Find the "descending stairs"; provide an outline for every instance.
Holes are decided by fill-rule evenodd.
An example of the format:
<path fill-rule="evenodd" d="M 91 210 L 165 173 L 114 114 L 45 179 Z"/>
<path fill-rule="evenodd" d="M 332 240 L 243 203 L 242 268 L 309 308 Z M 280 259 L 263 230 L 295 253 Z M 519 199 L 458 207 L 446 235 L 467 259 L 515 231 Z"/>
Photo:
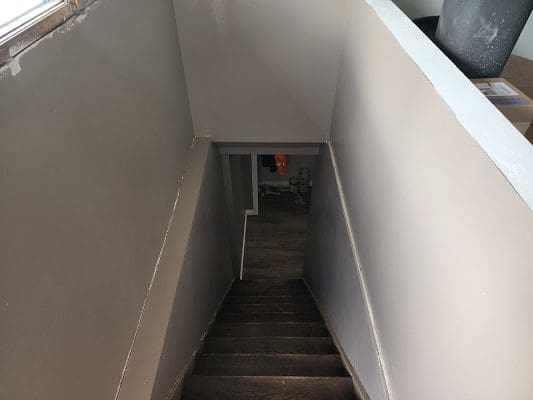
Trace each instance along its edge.
<path fill-rule="evenodd" d="M 276 281 L 267 280 L 263 281 L 237 281 L 231 289 L 195 361 L 192 373 L 185 377 L 181 396 L 183 400 L 198 400 L 217 399 L 247 400 L 258 399 L 281 400 L 356 399 L 352 382 L 344 367 L 340 356 L 319 312 L 302 280 Z"/>

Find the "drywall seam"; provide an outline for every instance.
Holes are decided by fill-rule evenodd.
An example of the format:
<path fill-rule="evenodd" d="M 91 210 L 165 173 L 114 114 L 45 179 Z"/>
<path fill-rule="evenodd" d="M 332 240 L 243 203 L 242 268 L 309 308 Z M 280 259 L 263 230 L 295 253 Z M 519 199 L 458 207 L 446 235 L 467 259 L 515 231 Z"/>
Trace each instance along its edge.
<path fill-rule="evenodd" d="M 244 214 L 244 226 L 243 230 L 244 230 L 243 234 L 241 252 L 241 258 L 240 267 L 239 280 L 243 280 L 244 263 L 245 251 L 246 238 L 247 224 L 248 215 L 254 215 L 252 210 L 246 210 Z"/>
<path fill-rule="evenodd" d="M 433 43 L 412 22 L 400 9 L 389 0 L 365 0 L 392 34 L 403 49 L 411 58 L 430 82 L 437 92 L 454 113 L 459 122 L 482 148 L 495 165 L 503 174 L 526 204 L 533 211 L 533 146 L 514 127 L 492 104 Z"/>
<path fill-rule="evenodd" d="M 335 345 L 339 351 L 343 363 L 346 368 L 351 376 L 354 386 L 354 388 L 360 400 L 371 400 L 362 382 L 357 373 L 356 368 L 356 363 L 350 361 L 345 352 L 343 347 L 338 339 L 331 323 L 323 309 L 320 303 L 316 297 L 312 289 L 304 276 L 304 282 L 308 289 L 314 301 L 318 308 L 321 315 L 325 322 L 327 328 L 330 333 L 332 338 Z"/>
<path fill-rule="evenodd" d="M 223 305 L 226 298 L 234 283 L 235 280 L 234 277 L 228 286 L 217 307 L 207 327 L 201 337 L 199 346 L 193 353 L 183 369 L 177 376 L 175 383 L 171 387 L 168 394 L 165 398 L 167 400 L 172 400 L 177 393 L 182 383 L 186 373 L 191 367 L 200 349 L 202 348 L 205 338 L 213 325 L 220 310 Z"/>
<path fill-rule="evenodd" d="M 368 320 L 370 325 L 370 330 L 372 334 L 372 340 L 374 344 L 379 367 L 382 377 L 384 394 L 386 399 L 392 399 L 390 380 L 386 371 L 382 354 L 383 354 L 377 331 L 377 327 L 365 277 L 361 259 L 359 253 L 356 239 L 352 228 L 339 171 L 331 141 L 328 140 L 327 145 L 330 155 L 336 183 L 338 190 L 344 221 L 345 221 L 349 240 L 355 261 L 357 271 L 357 275 L 360 283 Z"/>
<path fill-rule="evenodd" d="M 175 214 L 177 205 L 180 198 L 182 184 L 185 176 L 187 176 L 191 160 L 189 159 L 186 168 L 179 182 L 175 199 L 164 236 L 162 242 L 161 248 L 155 263 L 152 275 L 141 309 L 138 320 L 130 346 L 126 357 L 114 398 L 116 400 L 118 399 L 128 366 L 142 321 L 146 307 L 159 267 L 160 262 L 165 248 L 168 236 Z M 191 146 L 189 150 L 189 158 L 196 141 L 197 138 L 193 138 Z"/>

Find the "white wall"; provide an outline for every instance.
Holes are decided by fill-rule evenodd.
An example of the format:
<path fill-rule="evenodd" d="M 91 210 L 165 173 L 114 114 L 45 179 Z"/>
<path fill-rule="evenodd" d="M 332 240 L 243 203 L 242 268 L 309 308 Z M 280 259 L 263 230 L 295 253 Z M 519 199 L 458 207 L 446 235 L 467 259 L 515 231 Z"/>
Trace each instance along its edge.
<path fill-rule="evenodd" d="M 520 38 L 519 39 L 513 52 L 514 54 L 533 60 L 533 13 L 529 19 Z"/>
<path fill-rule="evenodd" d="M 0 74 L 0 341 L 0 399 L 113 399 L 117 388 L 183 172 L 193 135 L 173 9 L 171 0 L 103 0 L 77 23 L 42 41 L 20 59 L 20 71 L 13 77 L 9 69 Z"/>
<path fill-rule="evenodd" d="M 411 18 L 415 18 L 425 16 L 436 15 L 440 15 L 441 10 L 443 2 L 443 0 L 392 0 L 397 6 Z"/>
<path fill-rule="evenodd" d="M 439 15 L 442 7 L 443 0 L 391 0 L 411 18 L 433 15 Z M 533 17 L 530 17 L 528 22 L 513 52 L 515 54 L 533 60 Z"/>
<path fill-rule="evenodd" d="M 211 135 L 218 141 L 322 142 L 328 137 L 336 83 L 346 0 L 212 0 L 208 1 L 174 0 L 196 135 Z"/>
<path fill-rule="evenodd" d="M 358 377 L 365 391 L 372 400 L 383 400 L 387 398 L 381 369 L 377 355 L 377 349 L 366 303 L 364 289 L 357 273 L 357 264 L 346 219 L 343 210 L 340 190 L 328 145 L 322 145 L 316 166 L 309 219 L 304 267 L 304 277 L 328 324 Z"/>
<path fill-rule="evenodd" d="M 444 101 L 435 77 L 448 69 L 445 64 L 430 71 L 422 70 L 423 60 L 413 60 L 402 47 L 410 36 L 408 29 L 399 40 L 377 15 L 395 20 L 394 32 L 401 30 L 402 21 L 395 19 L 384 1 L 372 1 L 374 8 L 364 1 L 354 1 L 348 15 L 350 20 L 341 68 L 334 115 L 331 142 L 338 165 L 347 208 L 348 220 L 354 234 L 375 323 L 375 329 L 390 392 L 395 400 L 421 399 L 496 400 L 504 398 L 524 400 L 533 398 L 533 383 L 530 378 L 530 367 L 533 356 L 533 317 L 530 306 L 533 302 L 533 213 L 481 147 L 464 127 L 465 118 Z M 465 77 L 450 75 L 448 83 L 457 90 L 469 87 Z M 486 138 L 497 136 L 500 127 L 484 125 Z M 482 98 L 473 97 L 472 109 L 489 109 Z M 419 55 L 430 49 L 429 44 L 417 43 L 415 47 Z M 508 125 L 507 136 L 511 139 L 520 135 Z M 373 41 L 368 41 L 368 32 L 372 32 Z M 391 74 L 391 59 L 395 68 Z"/>

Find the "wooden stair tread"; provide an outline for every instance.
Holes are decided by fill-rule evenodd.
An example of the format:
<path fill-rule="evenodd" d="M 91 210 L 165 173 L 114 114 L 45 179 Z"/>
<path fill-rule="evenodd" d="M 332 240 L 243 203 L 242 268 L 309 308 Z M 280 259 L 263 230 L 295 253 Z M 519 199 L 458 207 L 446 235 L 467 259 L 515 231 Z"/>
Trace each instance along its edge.
<path fill-rule="evenodd" d="M 302 279 L 236 281 L 228 294 L 195 360 L 192 374 L 185 376 L 180 399 L 189 400 L 205 400 L 209 399 L 232 400 L 283 400 L 356 399 L 353 383 L 344 366 L 340 355 L 317 307 Z"/>
<path fill-rule="evenodd" d="M 201 375 L 236 376 L 348 376 L 339 355 L 334 355 L 284 354 L 199 354 L 196 359 L 194 374 Z"/>
<path fill-rule="evenodd" d="M 337 354 L 338 352 L 331 337 L 317 337 L 305 338 L 283 337 L 207 337 L 202 352 L 205 353 L 215 353 L 222 354 L 226 353 L 259 354 Z"/>
<path fill-rule="evenodd" d="M 244 337 L 248 336 L 263 337 L 275 336 L 288 337 L 326 337 L 330 335 L 324 323 L 320 322 L 216 322 L 210 332 L 210 336 L 239 336 Z"/>
<path fill-rule="evenodd" d="M 348 378 L 328 377 L 242 377 L 196 376 L 192 375 L 187 377 L 184 383 L 182 395 L 182 400 L 286 400 L 322 400 L 326 399 L 349 400 L 356 400 L 352 380 Z"/>
<path fill-rule="evenodd" d="M 220 314 L 217 320 L 221 322 L 322 322 L 323 320 L 321 316 L 318 312 L 265 312 L 243 313 L 229 313 L 225 312 Z"/>
<path fill-rule="evenodd" d="M 260 296 L 248 296 L 244 295 L 236 296 L 230 293 L 225 300 L 225 304 L 264 304 L 293 303 L 297 304 L 304 303 L 310 303 L 314 304 L 313 298 L 309 295 L 290 296 L 286 295 L 285 296 L 281 295 L 269 296 L 264 295 Z"/>
<path fill-rule="evenodd" d="M 241 313 L 286 312 L 318 312 L 316 305 L 310 302 L 298 303 L 291 302 L 287 303 L 245 304 L 225 304 L 221 310 L 221 314 L 226 313 Z"/>

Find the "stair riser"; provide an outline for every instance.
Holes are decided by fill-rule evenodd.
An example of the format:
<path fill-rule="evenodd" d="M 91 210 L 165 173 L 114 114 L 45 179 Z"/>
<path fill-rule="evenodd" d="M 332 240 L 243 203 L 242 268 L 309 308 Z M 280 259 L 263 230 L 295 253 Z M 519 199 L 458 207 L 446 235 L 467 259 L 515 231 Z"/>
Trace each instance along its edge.
<path fill-rule="evenodd" d="M 319 322 L 323 321 L 319 313 L 239 313 L 235 314 L 231 313 L 222 313 L 217 320 L 221 322 Z"/>
<path fill-rule="evenodd" d="M 329 337 L 330 335 L 326 328 L 323 324 L 297 323 L 236 323 L 216 323 L 209 336 L 258 337 Z"/>
<path fill-rule="evenodd" d="M 311 296 L 307 295 L 308 296 L 237 296 L 229 295 L 225 300 L 225 304 L 275 304 L 282 303 L 305 304 L 313 304 L 314 306 L 314 301 Z"/>
<path fill-rule="evenodd" d="M 237 377 L 214 377 L 190 376 L 185 380 L 181 399 L 186 400 L 205 400 L 209 399 L 224 400 L 320 400 L 328 399 L 345 400 L 356 400 L 351 379 L 347 378 L 309 378 L 285 377 L 281 378 Z"/>
<path fill-rule="evenodd" d="M 232 376 L 309 376 L 340 377 L 347 376 L 346 372 L 339 356 L 335 355 L 199 355 L 196 360 L 195 365 L 194 374 L 201 375 Z"/>
<path fill-rule="evenodd" d="M 232 296 L 291 296 L 309 296 L 307 289 L 294 287 L 288 287 L 268 288 L 264 289 L 258 288 L 249 288 L 244 287 L 238 288 L 231 289 L 230 294 Z"/>
<path fill-rule="evenodd" d="M 317 308 L 313 303 L 278 303 L 276 304 L 227 304 L 223 306 L 221 313 L 257 313 L 280 312 L 294 312 L 299 313 L 318 312 Z"/>
<path fill-rule="evenodd" d="M 338 354 L 337 350 L 331 338 L 245 338 L 241 337 L 235 338 L 228 338 L 212 337 L 206 339 L 203 349 L 203 353 L 236 354 L 240 353 L 243 354 Z"/>
<path fill-rule="evenodd" d="M 263 280 L 238 280 L 233 283 L 233 288 L 247 287 L 245 288 L 261 288 L 284 287 L 292 287 L 305 288 L 307 287 L 304 281 L 300 279 L 286 279 L 280 280 L 268 279 Z"/>

